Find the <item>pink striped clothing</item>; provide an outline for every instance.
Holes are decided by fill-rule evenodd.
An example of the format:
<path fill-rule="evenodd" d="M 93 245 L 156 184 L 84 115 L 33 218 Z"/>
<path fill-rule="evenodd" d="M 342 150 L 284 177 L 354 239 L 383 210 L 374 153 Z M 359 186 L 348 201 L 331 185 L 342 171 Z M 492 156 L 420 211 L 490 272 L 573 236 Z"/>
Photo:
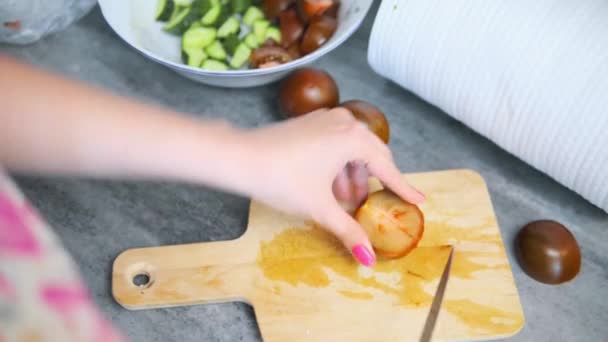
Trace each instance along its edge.
<path fill-rule="evenodd" d="M 113 329 L 106 319 L 99 313 L 82 282 L 74 263 L 50 228 L 29 205 L 23 195 L 0 168 L 0 341 L 123 341 L 123 337 Z"/>

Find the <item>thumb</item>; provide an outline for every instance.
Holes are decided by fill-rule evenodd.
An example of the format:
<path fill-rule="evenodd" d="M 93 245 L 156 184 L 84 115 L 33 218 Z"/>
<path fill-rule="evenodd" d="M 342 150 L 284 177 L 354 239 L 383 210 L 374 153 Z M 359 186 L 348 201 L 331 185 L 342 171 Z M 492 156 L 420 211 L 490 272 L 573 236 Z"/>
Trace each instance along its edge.
<path fill-rule="evenodd" d="M 364 266 L 370 266 L 374 265 L 376 261 L 376 257 L 368 237 L 366 233 L 359 223 L 351 216 L 333 199 L 323 210 L 323 214 L 318 220 L 325 228 L 333 233 L 351 252 L 355 258 Z"/>

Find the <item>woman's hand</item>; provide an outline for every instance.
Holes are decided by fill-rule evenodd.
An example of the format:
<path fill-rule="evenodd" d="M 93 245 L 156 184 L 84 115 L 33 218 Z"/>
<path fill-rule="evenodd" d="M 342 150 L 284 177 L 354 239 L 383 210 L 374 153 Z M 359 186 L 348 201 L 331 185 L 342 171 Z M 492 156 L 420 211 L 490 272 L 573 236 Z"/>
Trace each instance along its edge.
<path fill-rule="evenodd" d="M 296 118 L 245 133 L 243 142 L 250 156 L 251 167 L 249 173 L 251 177 L 250 188 L 246 190 L 252 197 L 277 209 L 311 218 L 335 234 L 362 264 L 369 266 L 375 263 L 375 255 L 366 233 L 356 221 L 341 205 L 358 205 L 367 197 L 368 175 L 375 176 L 388 188 L 407 201 L 417 204 L 424 200 L 424 196 L 405 181 L 394 163 L 388 147 L 344 108 L 321 110 Z"/>
<path fill-rule="evenodd" d="M 322 110 L 262 128 L 242 131 L 226 124 L 194 119 L 165 109 L 133 101 L 20 63 L 14 59 L 0 56 L 0 93 L 4 95 L 0 117 L 0 164 L 9 169 L 20 172 L 111 178 L 164 179 L 192 182 L 231 192 L 250 196 L 283 211 L 310 217 L 333 232 L 353 253 L 362 264 L 371 265 L 376 259 L 365 231 L 338 203 L 356 206 L 367 196 L 367 174 L 375 176 L 402 198 L 413 203 L 422 202 L 423 196 L 405 182 L 394 164 L 388 147 L 345 109 Z M 31 101 L 31 93 L 37 94 L 36 101 Z M 65 94 L 71 94 L 67 102 Z"/>

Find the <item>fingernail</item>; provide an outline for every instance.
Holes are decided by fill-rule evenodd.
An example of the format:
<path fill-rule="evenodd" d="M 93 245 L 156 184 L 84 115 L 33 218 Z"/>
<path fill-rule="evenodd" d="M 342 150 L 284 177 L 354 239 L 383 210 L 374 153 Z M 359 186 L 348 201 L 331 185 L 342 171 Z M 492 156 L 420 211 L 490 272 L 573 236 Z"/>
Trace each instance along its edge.
<path fill-rule="evenodd" d="M 368 250 L 368 248 L 361 244 L 356 246 L 352 249 L 353 254 L 358 261 L 365 266 L 371 266 L 376 263 L 375 262 L 375 258 L 373 254 Z"/>

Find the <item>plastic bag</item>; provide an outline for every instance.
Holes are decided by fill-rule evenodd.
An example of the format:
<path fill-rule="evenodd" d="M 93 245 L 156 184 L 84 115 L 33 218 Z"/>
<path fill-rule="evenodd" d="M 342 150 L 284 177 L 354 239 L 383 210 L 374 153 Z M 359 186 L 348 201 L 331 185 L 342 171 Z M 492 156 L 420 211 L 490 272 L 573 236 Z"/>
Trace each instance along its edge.
<path fill-rule="evenodd" d="M 0 0 L 0 43 L 23 44 L 29 44 L 37 41 L 50 34 L 64 30 L 71 24 L 86 15 L 96 4 L 97 0 Z"/>

